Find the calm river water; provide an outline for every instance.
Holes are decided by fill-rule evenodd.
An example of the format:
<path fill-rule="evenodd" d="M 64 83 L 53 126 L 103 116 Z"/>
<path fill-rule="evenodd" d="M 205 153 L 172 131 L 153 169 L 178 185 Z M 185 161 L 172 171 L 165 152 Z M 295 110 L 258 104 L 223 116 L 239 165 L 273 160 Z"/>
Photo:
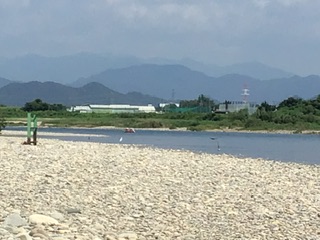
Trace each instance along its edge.
<path fill-rule="evenodd" d="M 251 133 L 229 132 L 193 132 L 189 131 L 137 130 L 136 133 L 125 133 L 119 129 L 100 129 L 96 128 L 92 129 L 81 128 L 77 129 L 69 128 L 40 128 L 38 131 L 41 136 L 47 138 L 54 138 L 71 141 L 88 141 L 106 143 L 120 143 L 120 138 L 122 138 L 121 144 L 140 144 L 153 147 L 176 149 L 181 149 L 216 154 L 231 154 L 240 157 L 246 157 L 261 158 L 289 162 L 296 162 L 310 164 L 320 164 L 320 135 L 290 134 L 271 134 Z M 76 136 L 45 136 L 42 132 L 90 134 L 92 137 Z M 96 134 L 103 136 L 95 137 Z"/>

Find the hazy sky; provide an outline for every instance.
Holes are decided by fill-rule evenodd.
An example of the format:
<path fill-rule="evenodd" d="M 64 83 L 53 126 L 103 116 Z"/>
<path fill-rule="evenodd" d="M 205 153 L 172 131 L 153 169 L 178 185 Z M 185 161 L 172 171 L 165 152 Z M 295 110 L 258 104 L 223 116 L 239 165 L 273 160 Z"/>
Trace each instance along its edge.
<path fill-rule="evenodd" d="M 127 54 L 145 58 L 152 57 L 163 57 L 172 59 L 189 58 L 208 63 L 223 65 L 251 61 L 257 61 L 302 75 L 315 74 L 320 74 L 320 0 L 170 0 L 35 0 L 0 0 L 0 56 L 11 57 L 32 53 L 48 56 L 54 56 L 67 55 L 80 52 Z"/>

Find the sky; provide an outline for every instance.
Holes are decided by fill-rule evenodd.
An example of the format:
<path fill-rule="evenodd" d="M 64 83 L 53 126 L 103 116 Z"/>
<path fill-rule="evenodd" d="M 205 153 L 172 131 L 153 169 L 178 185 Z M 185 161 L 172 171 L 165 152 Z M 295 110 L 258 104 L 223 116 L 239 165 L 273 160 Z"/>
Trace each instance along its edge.
<path fill-rule="evenodd" d="M 60 56 L 73 54 L 81 52 L 89 52 L 102 54 L 107 53 L 136 56 L 143 58 L 151 58 L 155 57 L 173 59 L 188 58 L 210 64 L 216 64 L 222 66 L 238 63 L 256 61 L 300 75 L 320 74 L 320 0 L 314 0 L 136 0 L 0 0 L 0 57 L 14 57 L 29 54 L 37 54 L 45 56 Z"/>

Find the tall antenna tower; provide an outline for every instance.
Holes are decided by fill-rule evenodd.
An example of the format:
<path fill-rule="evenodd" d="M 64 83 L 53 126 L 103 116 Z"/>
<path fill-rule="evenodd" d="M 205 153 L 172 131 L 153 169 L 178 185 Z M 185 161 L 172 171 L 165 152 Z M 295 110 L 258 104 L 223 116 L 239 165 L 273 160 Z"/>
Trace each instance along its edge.
<path fill-rule="evenodd" d="M 248 98 L 250 94 L 249 95 L 249 90 L 247 86 L 247 84 L 244 84 L 242 91 L 242 94 L 241 94 L 243 98 L 243 103 L 247 103 L 248 102 Z"/>
<path fill-rule="evenodd" d="M 173 103 L 175 100 L 175 89 L 172 89 L 171 100 Z"/>

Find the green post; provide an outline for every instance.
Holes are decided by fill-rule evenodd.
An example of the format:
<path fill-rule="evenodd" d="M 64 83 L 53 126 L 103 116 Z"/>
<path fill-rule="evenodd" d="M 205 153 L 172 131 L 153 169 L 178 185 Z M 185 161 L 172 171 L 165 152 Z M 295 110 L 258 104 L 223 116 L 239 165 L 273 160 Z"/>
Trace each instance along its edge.
<path fill-rule="evenodd" d="M 32 115 L 29 111 L 27 114 L 27 140 L 26 144 L 31 144 L 32 142 L 35 146 L 37 142 L 37 119 L 36 115 L 32 116 Z M 33 141 L 31 141 L 31 136 L 33 137 Z"/>
<path fill-rule="evenodd" d="M 28 112 L 27 115 L 27 142 L 25 143 L 30 144 L 31 144 L 31 113 Z"/>

